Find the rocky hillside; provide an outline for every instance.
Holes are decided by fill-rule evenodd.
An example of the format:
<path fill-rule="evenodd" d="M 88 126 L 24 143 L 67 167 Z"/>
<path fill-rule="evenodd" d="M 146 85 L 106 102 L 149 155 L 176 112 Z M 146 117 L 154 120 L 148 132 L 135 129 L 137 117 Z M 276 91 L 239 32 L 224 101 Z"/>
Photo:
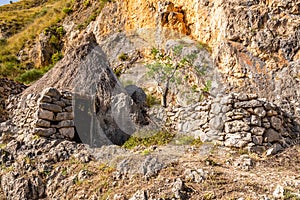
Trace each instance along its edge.
<path fill-rule="evenodd" d="M 38 0 L 24 0 L 0 7 L 0 76 L 6 78 L 0 79 L 0 171 L 1 199 L 111 199 L 116 200 L 183 199 L 300 199 L 299 159 L 300 155 L 300 97 L 299 36 L 300 2 L 289 0 L 236 0 L 232 1 L 216 0 L 131 1 L 79 0 L 72 1 Z M 26 86 L 13 81 L 24 82 Z"/>

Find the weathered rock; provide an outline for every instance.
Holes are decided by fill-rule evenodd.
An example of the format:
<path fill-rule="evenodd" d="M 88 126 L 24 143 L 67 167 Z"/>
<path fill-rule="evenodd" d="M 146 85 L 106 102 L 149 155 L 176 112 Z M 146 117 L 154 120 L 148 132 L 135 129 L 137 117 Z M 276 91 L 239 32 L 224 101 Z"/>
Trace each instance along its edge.
<path fill-rule="evenodd" d="M 147 200 L 148 198 L 147 191 L 141 190 L 137 191 L 129 200 Z"/>
<path fill-rule="evenodd" d="M 73 120 L 74 118 L 74 114 L 69 112 L 61 112 L 63 113 L 58 113 L 56 117 L 55 116 L 55 121 L 60 121 Z"/>
<path fill-rule="evenodd" d="M 261 127 L 252 127 L 251 129 L 251 133 L 258 136 L 262 136 L 264 134 L 265 130 L 265 128 Z"/>
<path fill-rule="evenodd" d="M 249 100 L 251 101 L 246 101 L 236 102 L 234 105 L 235 108 L 248 108 L 255 107 L 259 107 L 263 106 L 263 102 L 258 100 Z"/>
<path fill-rule="evenodd" d="M 35 128 L 34 130 L 34 134 L 36 134 L 43 137 L 49 137 L 54 134 L 56 133 L 56 129 L 54 128 Z"/>
<path fill-rule="evenodd" d="M 54 119 L 54 114 L 53 112 L 41 109 L 37 111 L 37 118 L 51 121 Z"/>
<path fill-rule="evenodd" d="M 59 99 L 61 96 L 60 92 L 55 88 L 54 88 L 47 86 L 50 88 L 46 88 L 42 93 L 43 93 L 43 96 L 47 96 L 51 97 L 55 99 Z"/>
<path fill-rule="evenodd" d="M 246 123 L 243 121 L 234 121 L 232 122 L 227 122 L 225 123 L 225 127 L 224 129 L 226 133 L 231 133 L 243 131 L 248 131 L 250 130 L 250 126 Z"/>
<path fill-rule="evenodd" d="M 46 103 L 42 103 L 38 105 L 40 105 L 40 108 L 50 111 L 54 112 L 55 113 L 63 112 L 62 111 L 62 107 L 58 105 Z"/>
<path fill-rule="evenodd" d="M 267 150 L 266 155 L 268 156 L 276 154 L 284 148 L 278 143 L 275 143 L 272 147 Z"/>
<path fill-rule="evenodd" d="M 51 124 L 49 121 L 41 119 L 38 119 L 35 123 L 37 127 L 39 127 L 50 128 Z"/>
<path fill-rule="evenodd" d="M 282 139 L 281 134 L 276 131 L 273 129 L 269 129 L 265 132 L 264 137 L 266 142 L 270 142 L 270 143 L 274 142 L 278 142 Z"/>
<path fill-rule="evenodd" d="M 275 130 L 280 131 L 282 128 L 282 123 L 281 119 L 280 119 L 277 117 L 273 116 L 272 118 L 271 116 L 271 121 L 270 119 L 271 125 Z"/>
<path fill-rule="evenodd" d="M 74 128 L 60 128 L 59 131 L 60 134 L 65 137 L 72 140 L 74 138 L 75 132 Z"/>

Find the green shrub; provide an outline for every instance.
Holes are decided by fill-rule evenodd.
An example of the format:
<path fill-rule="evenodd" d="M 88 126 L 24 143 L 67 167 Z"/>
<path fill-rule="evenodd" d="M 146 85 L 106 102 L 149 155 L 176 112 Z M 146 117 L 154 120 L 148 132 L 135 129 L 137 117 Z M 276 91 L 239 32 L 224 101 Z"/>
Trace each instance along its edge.
<path fill-rule="evenodd" d="M 159 132 L 152 134 L 151 133 L 149 137 L 144 137 L 132 136 L 124 143 L 123 147 L 128 149 L 132 149 L 137 146 L 143 146 L 148 147 L 154 145 L 165 145 L 171 142 L 175 136 L 175 134 L 167 132 L 168 131 L 159 131 Z"/>
<path fill-rule="evenodd" d="M 3 46 L 7 44 L 7 40 L 5 38 L 1 38 L 0 41 L 0 46 Z"/>
<path fill-rule="evenodd" d="M 55 64 L 63 58 L 63 55 L 60 51 L 56 53 L 52 55 L 51 61 L 52 59 L 52 64 Z"/>
<path fill-rule="evenodd" d="M 70 8 L 68 7 L 64 7 L 66 8 L 62 8 L 64 9 L 62 10 L 65 14 L 69 15 L 74 11 Z"/>
<path fill-rule="evenodd" d="M 90 6 L 90 1 L 89 0 L 85 0 L 84 3 L 85 8 L 86 7 Z"/>
<path fill-rule="evenodd" d="M 150 108 L 155 105 L 159 105 L 160 104 L 160 100 L 151 94 L 148 94 L 146 98 L 146 103 L 149 108 Z"/>
<path fill-rule="evenodd" d="M 204 92 L 209 92 L 211 88 L 212 84 L 212 81 L 211 80 L 207 80 L 209 81 L 206 81 L 205 87 L 203 89 Z"/>
<path fill-rule="evenodd" d="M 129 59 L 129 56 L 125 53 L 121 53 L 118 57 L 119 60 L 121 61 L 125 61 Z"/>
<path fill-rule="evenodd" d="M 33 69 L 28 71 L 27 71 L 20 75 L 17 79 L 17 81 L 19 81 L 26 84 L 29 84 L 37 80 L 43 76 L 44 72 L 42 70 L 38 69 Z"/>
<path fill-rule="evenodd" d="M 56 33 L 61 37 L 63 37 L 65 34 L 66 33 L 63 27 L 61 26 L 56 29 Z"/>

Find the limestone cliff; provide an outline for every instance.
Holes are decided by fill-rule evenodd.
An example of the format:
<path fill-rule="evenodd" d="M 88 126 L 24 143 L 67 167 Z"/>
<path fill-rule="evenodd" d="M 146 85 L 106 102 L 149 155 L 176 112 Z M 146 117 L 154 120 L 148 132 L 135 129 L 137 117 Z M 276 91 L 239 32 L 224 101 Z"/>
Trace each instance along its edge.
<path fill-rule="evenodd" d="M 182 38 L 187 36 L 199 42 L 208 46 L 211 51 L 215 67 L 222 76 L 222 82 L 227 85 L 226 91 L 239 91 L 257 93 L 262 97 L 288 107 L 285 102 L 290 102 L 294 104 L 287 110 L 293 114 L 299 115 L 299 75 L 299 30 L 298 23 L 300 19 L 299 12 L 299 1 L 282 1 L 276 0 L 265 1 L 243 0 L 227 1 L 221 0 L 211 1 L 207 0 L 195 1 L 188 0 L 160 1 L 155 0 L 141 1 L 117 1 L 107 4 L 102 13 L 95 22 L 91 23 L 88 29 L 96 35 L 98 43 L 113 33 L 120 31 L 124 31 L 129 34 L 138 36 L 152 45 L 163 48 L 167 40 L 174 38 Z"/>

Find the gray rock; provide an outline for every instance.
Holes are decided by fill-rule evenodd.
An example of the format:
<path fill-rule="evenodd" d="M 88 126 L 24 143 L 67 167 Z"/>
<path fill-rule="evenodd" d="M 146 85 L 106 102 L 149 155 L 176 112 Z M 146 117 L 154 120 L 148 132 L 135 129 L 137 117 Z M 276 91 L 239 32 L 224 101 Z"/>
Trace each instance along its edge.
<path fill-rule="evenodd" d="M 53 112 L 41 109 L 40 108 L 37 112 L 37 116 L 40 120 L 41 119 L 52 121 L 54 118 L 54 114 Z"/>
<path fill-rule="evenodd" d="M 226 133 L 232 133 L 237 132 L 246 131 L 246 132 L 250 130 L 250 126 L 246 123 L 243 121 L 234 121 L 230 122 L 226 122 L 225 125 L 225 129 L 224 129 Z"/>
<path fill-rule="evenodd" d="M 174 194 L 175 198 L 180 199 L 181 199 L 181 192 L 183 189 L 184 185 L 183 181 L 179 178 L 177 178 L 175 182 L 173 184 L 172 191 Z"/>
<path fill-rule="evenodd" d="M 137 105 L 144 106 L 146 102 L 146 98 L 147 96 L 145 93 L 142 88 L 138 87 L 135 85 L 129 85 L 125 87 L 126 90 L 129 95 L 134 101 Z"/>
<path fill-rule="evenodd" d="M 44 137 L 49 137 L 54 134 L 56 133 L 56 129 L 54 128 L 35 128 L 34 130 L 34 134 Z"/>
<path fill-rule="evenodd" d="M 46 103 L 51 103 L 52 102 L 52 98 L 50 96 L 44 95 L 39 99 L 39 102 Z"/>
<path fill-rule="evenodd" d="M 59 121 L 72 120 L 74 119 L 74 114 L 69 112 L 61 112 L 63 113 L 58 113 L 56 117 L 55 118 L 56 121 Z"/>
<path fill-rule="evenodd" d="M 69 106 L 65 108 L 65 111 L 68 112 L 73 112 L 73 107 L 71 106 Z"/>
<path fill-rule="evenodd" d="M 190 182 L 201 183 L 204 179 L 205 181 L 206 175 L 206 174 L 203 169 L 194 170 L 190 169 L 186 169 L 184 172 L 185 180 Z"/>
<path fill-rule="evenodd" d="M 59 122 L 58 127 L 59 128 L 63 128 L 74 127 L 75 125 L 73 120 L 65 120 L 67 121 L 63 121 Z"/>
<path fill-rule="evenodd" d="M 222 131 L 224 127 L 224 123 L 223 116 L 224 115 L 220 114 L 216 116 L 211 119 L 209 123 L 209 127 L 213 130 L 218 130 Z"/>
<path fill-rule="evenodd" d="M 266 147 L 264 146 L 259 146 L 255 145 L 255 146 L 250 147 L 250 152 L 254 152 L 260 154 L 261 154 L 266 151 Z"/>
<path fill-rule="evenodd" d="M 273 197 L 279 199 L 284 198 L 284 187 L 280 185 L 277 185 L 276 188 L 273 193 Z"/>
<path fill-rule="evenodd" d="M 207 132 L 202 131 L 198 134 L 200 134 L 200 140 L 203 142 L 211 142 L 217 140 L 218 140 L 219 136 L 219 131 L 215 130 L 210 130 Z"/>
<path fill-rule="evenodd" d="M 164 164 L 158 160 L 160 159 L 156 158 L 158 157 L 148 156 L 144 161 L 141 166 L 140 171 L 144 176 L 148 178 L 151 177 L 156 176 L 160 170 L 164 168 Z"/>
<path fill-rule="evenodd" d="M 281 134 L 274 130 L 274 129 L 271 128 L 267 130 L 264 136 L 266 142 L 271 142 L 269 143 L 278 142 L 282 139 Z"/>
<path fill-rule="evenodd" d="M 261 126 L 261 122 L 260 118 L 256 115 L 251 115 L 251 120 L 250 118 L 251 122 L 250 120 L 251 125 Z"/>
<path fill-rule="evenodd" d="M 284 148 L 278 143 L 274 144 L 273 146 L 267 150 L 266 155 L 268 156 L 276 154 Z"/>
<path fill-rule="evenodd" d="M 210 114 L 211 113 L 216 115 L 222 112 L 222 105 L 218 103 L 213 103 L 211 106 Z"/>
<path fill-rule="evenodd" d="M 280 131 L 282 128 L 282 122 L 280 118 L 273 116 L 272 116 L 270 121 L 271 123 L 271 125 L 275 130 Z"/>
<path fill-rule="evenodd" d="M 263 107 L 257 107 L 259 108 L 255 108 L 254 111 L 255 114 L 260 117 L 265 117 L 266 116 L 266 112 Z"/>
<path fill-rule="evenodd" d="M 65 137 L 71 139 L 73 139 L 75 135 L 75 131 L 74 128 L 61 128 L 60 130 L 59 128 L 59 133 Z"/>
<path fill-rule="evenodd" d="M 40 106 L 40 108 L 50 111 L 54 112 L 55 113 L 63 112 L 62 111 L 62 107 L 58 105 L 46 103 L 42 103 L 38 106 Z"/>
<path fill-rule="evenodd" d="M 41 119 L 38 119 L 35 123 L 37 127 L 51 128 L 50 127 L 51 123 L 49 121 Z"/>
<path fill-rule="evenodd" d="M 265 128 L 261 127 L 252 127 L 251 129 L 251 133 L 258 136 L 262 136 L 264 134 L 265 130 Z"/>
<path fill-rule="evenodd" d="M 238 102 L 234 103 L 234 107 L 237 108 L 248 108 L 259 107 L 263 106 L 263 102 L 258 100 L 249 100 L 251 101 L 246 101 Z"/>
<path fill-rule="evenodd" d="M 252 136 L 252 140 L 254 144 L 258 145 L 262 145 L 263 141 L 263 137 L 261 136 Z"/>
<path fill-rule="evenodd" d="M 42 94 L 48 96 L 55 98 L 55 99 L 59 99 L 61 96 L 60 92 L 55 88 L 49 87 L 51 88 L 45 88 L 47 89 L 43 90 Z"/>
<path fill-rule="evenodd" d="M 147 191 L 141 190 L 140 190 L 136 192 L 129 200 L 148 200 Z"/>

